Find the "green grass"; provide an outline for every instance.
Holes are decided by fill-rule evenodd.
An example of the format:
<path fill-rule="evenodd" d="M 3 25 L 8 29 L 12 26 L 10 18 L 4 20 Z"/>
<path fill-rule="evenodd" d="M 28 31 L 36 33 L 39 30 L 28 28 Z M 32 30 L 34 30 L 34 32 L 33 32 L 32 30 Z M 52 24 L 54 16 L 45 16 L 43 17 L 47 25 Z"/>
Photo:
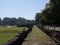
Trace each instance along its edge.
<path fill-rule="evenodd" d="M 0 45 L 4 45 L 6 43 L 11 39 L 13 38 L 19 33 L 23 32 L 23 30 L 27 30 L 27 28 L 25 27 L 11 27 L 9 28 L 5 27 L 0 27 Z"/>
<path fill-rule="evenodd" d="M 46 41 L 48 42 L 52 39 L 40 29 L 36 26 L 34 26 L 33 29 L 32 33 L 33 31 L 32 36 L 37 38 L 37 40 L 39 40 L 43 42 L 43 41 L 47 42 Z"/>
<path fill-rule="evenodd" d="M 40 29 L 36 26 L 34 26 L 31 33 L 30 33 L 26 39 L 27 40 L 26 43 L 23 44 L 30 45 L 48 45 L 44 43 L 48 43 L 51 42 L 52 39 Z M 54 43 L 54 42 L 53 41 L 53 43 Z"/>
<path fill-rule="evenodd" d="M 39 40 L 43 42 L 43 41 L 47 42 L 45 41 L 49 42 L 51 39 L 49 36 L 42 31 L 36 26 L 34 26 L 32 30 L 31 34 L 29 38 L 31 39 L 29 40 L 35 40 L 35 41 Z"/>

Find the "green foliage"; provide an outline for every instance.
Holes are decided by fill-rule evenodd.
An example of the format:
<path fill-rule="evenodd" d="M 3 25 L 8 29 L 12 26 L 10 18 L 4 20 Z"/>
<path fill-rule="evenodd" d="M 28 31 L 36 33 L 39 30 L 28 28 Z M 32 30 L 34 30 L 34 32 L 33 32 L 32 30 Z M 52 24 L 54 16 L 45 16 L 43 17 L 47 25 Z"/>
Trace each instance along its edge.
<path fill-rule="evenodd" d="M 49 24 L 50 25 L 54 24 L 54 25 L 60 25 L 60 22 L 59 19 L 60 19 L 60 0 L 50 0 L 50 3 L 46 4 L 46 8 L 41 12 L 42 17 L 41 16 L 35 16 L 38 17 L 36 18 L 36 23 L 38 21 L 38 22 L 41 22 L 42 24 Z M 37 14 L 40 15 L 40 14 Z M 37 18 L 39 18 L 37 19 Z"/>
<path fill-rule="evenodd" d="M 2 19 L 0 17 L 0 25 L 2 25 Z"/>
<path fill-rule="evenodd" d="M 37 13 L 35 18 L 36 20 L 35 19 L 36 23 L 40 23 L 41 13 Z"/>
<path fill-rule="evenodd" d="M 4 17 L 2 21 L 0 17 L 0 25 L 22 25 L 31 24 L 35 24 L 35 21 L 33 20 L 28 20 L 24 18 L 19 17 L 18 19 L 14 17 L 13 18 L 5 17 L 5 19 Z"/>
<path fill-rule="evenodd" d="M 50 10 L 51 8 L 51 13 L 53 17 L 52 16 L 52 20 L 54 21 L 54 24 L 59 25 L 60 25 L 60 20 L 59 22 L 60 16 L 60 0 L 50 0 L 51 6 Z"/>
<path fill-rule="evenodd" d="M 15 18 L 10 18 L 10 25 L 17 25 L 17 19 Z"/>

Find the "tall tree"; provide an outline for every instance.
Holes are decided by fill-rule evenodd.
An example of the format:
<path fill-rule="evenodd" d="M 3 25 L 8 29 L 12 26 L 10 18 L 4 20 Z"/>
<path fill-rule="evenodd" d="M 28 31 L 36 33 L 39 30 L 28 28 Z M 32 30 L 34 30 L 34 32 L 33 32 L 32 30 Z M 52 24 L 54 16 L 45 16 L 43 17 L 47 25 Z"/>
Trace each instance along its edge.
<path fill-rule="evenodd" d="M 50 6 L 52 17 L 53 22 L 54 20 L 54 24 L 59 25 L 60 25 L 60 20 L 59 22 L 60 16 L 60 0 L 50 0 Z"/>
<path fill-rule="evenodd" d="M 0 25 L 2 25 L 2 19 L 0 17 Z"/>
<path fill-rule="evenodd" d="M 49 24 L 60 25 L 60 20 L 59 22 L 60 16 L 60 0 L 50 0 L 50 3 L 46 4 L 46 6 L 44 10 L 43 10 L 41 15 L 42 15 L 41 19 L 39 16 L 35 16 L 38 17 L 36 19 L 37 21 L 35 22 L 39 22 L 39 21 L 45 24 L 45 23 Z M 38 15 L 39 15 L 39 14 L 38 13 Z"/>
<path fill-rule="evenodd" d="M 10 25 L 17 25 L 17 19 L 14 17 L 10 19 Z"/>
<path fill-rule="evenodd" d="M 40 21 L 40 20 L 42 16 L 41 13 L 36 13 L 35 19 L 37 20 L 35 20 L 36 24 L 41 22 Z"/>
<path fill-rule="evenodd" d="M 4 25 L 10 25 L 10 18 L 8 17 L 3 18 L 3 22 L 2 20 L 3 24 Z"/>

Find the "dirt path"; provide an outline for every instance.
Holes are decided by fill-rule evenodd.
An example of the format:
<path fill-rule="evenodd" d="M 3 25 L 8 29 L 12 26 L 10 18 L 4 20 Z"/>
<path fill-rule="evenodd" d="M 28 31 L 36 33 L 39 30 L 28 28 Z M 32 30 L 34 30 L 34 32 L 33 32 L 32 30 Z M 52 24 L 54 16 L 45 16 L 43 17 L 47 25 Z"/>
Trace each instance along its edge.
<path fill-rule="evenodd" d="M 43 32 L 36 26 L 34 26 L 31 33 L 29 34 L 25 40 L 22 45 L 55 45 L 54 41 L 47 35 Z"/>

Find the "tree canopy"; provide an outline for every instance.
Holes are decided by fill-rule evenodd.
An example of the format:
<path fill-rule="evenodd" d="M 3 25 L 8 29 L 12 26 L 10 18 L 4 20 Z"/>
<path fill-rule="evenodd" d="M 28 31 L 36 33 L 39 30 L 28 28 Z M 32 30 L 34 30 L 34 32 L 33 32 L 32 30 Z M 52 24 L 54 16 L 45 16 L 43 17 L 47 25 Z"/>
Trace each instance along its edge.
<path fill-rule="evenodd" d="M 35 24 L 35 21 L 33 20 L 28 20 L 24 18 L 19 17 L 19 18 L 12 17 L 14 18 L 5 17 L 4 19 L 3 17 L 3 21 L 0 17 L 0 25 L 24 25 L 31 24 Z"/>
<path fill-rule="evenodd" d="M 41 10 L 43 11 L 41 12 L 37 15 L 36 16 L 36 22 L 43 24 L 54 25 L 60 25 L 60 20 L 59 22 L 60 18 L 60 0 L 50 0 L 50 2 L 46 4 L 46 5 L 45 9 Z M 41 15 L 43 16 L 38 16 Z"/>

